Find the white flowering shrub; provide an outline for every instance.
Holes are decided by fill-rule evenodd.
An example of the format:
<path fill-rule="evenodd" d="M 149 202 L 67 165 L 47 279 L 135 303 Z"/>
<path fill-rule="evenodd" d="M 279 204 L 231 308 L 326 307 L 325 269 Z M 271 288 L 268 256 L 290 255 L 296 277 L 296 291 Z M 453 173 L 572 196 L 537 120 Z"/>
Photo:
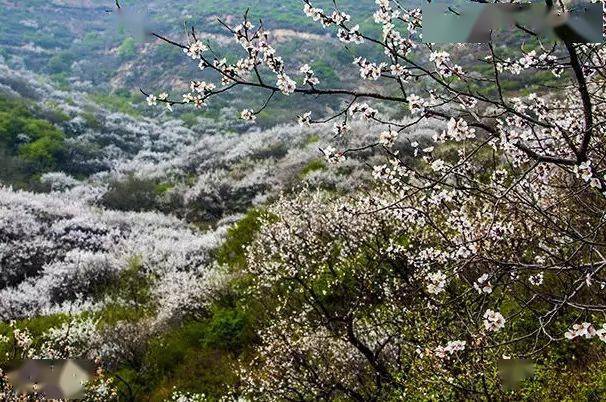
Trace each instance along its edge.
<path fill-rule="evenodd" d="M 1 243 L 0 264 L 0 314 L 4 319 L 17 318 L 60 311 L 75 313 L 89 309 L 95 310 L 102 307 L 104 290 L 111 288 L 133 259 L 138 259 L 144 274 L 153 279 L 153 293 L 158 295 L 156 301 L 163 317 L 182 307 L 171 299 L 164 289 L 179 287 L 185 292 L 189 283 L 207 292 L 190 291 L 181 295 L 180 303 L 185 303 L 190 297 L 203 307 L 205 295 L 223 284 L 210 261 L 210 251 L 220 244 L 225 228 L 219 228 L 201 235 L 175 218 L 158 214 L 103 211 L 73 200 L 56 196 L 14 191 L 6 188 L 0 188 L 0 237 Z M 170 284 L 173 279 L 179 284 Z"/>
<path fill-rule="evenodd" d="M 43 174 L 40 178 L 40 182 L 48 186 L 51 191 L 60 191 L 68 189 L 76 186 L 79 182 L 71 176 L 66 174 L 62 172 L 52 172 Z"/>

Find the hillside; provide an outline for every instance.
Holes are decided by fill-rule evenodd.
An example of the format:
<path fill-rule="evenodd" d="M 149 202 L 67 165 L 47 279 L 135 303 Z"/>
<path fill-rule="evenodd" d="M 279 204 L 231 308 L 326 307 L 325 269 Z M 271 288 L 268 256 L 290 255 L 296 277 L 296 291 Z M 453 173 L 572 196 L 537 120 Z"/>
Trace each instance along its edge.
<path fill-rule="evenodd" d="M 309 401 L 605 400 L 606 394 L 605 220 L 606 196 L 606 95 L 602 62 L 606 57 L 606 46 L 543 41 L 520 27 L 485 44 L 420 44 L 420 1 L 180 0 L 121 0 L 119 10 L 113 0 L 0 0 L 0 399 L 15 402 L 20 399 L 7 373 L 26 359 L 86 359 L 95 363 L 96 377 L 86 385 L 86 401 L 116 402 Z M 177 42 L 171 45 L 152 32 Z"/>

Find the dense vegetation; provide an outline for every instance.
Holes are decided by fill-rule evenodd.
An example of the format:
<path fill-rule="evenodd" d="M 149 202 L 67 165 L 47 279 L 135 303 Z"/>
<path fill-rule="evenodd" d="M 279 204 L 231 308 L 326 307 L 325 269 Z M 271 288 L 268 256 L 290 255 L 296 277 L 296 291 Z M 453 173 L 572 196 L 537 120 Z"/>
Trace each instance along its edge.
<path fill-rule="evenodd" d="M 474 45 L 437 48 L 411 45 L 420 15 L 392 1 L 344 2 L 320 1 L 121 1 L 124 17 L 119 17 L 113 1 L 34 0 L 24 5 L 0 0 L 0 368 L 19 358 L 87 358 L 96 360 L 101 373 L 89 387 L 89 401 L 336 400 L 602 400 L 606 397 L 604 300 L 604 157 L 602 47 L 550 48 L 522 31 L 505 37 L 499 46 Z M 269 42 L 248 36 L 240 17 L 249 8 L 247 19 L 269 30 Z M 137 32 L 142 14 L 147 27 L 185 45 L 182 49 Z M 200 109 L 180 104 L 183 94 L 208 105 Z M 232 87 L 220 86 L 221 72 L 242 80 Z M 585 79 L 592 108 L 579 93 L 579 75 Z M 0 397 L 11 401 L 6 377 L 0 377 Z M 350 97 L 320 92 L 325 88 L 338 88 Z M 584 150 L 583 137 L 593 131 Z"/>
<path fill-rule="evenodd" d="M 6 183 L 23 184 L 28 181 L 37 178 L 40 174 L 52 171 L 67 169 L 68 162 L 65 135 L 61 130 L 57 129 L 52 122 L 36 117 L 29 108 L 33 107 L 20 100 L 0 99 L 0 156 L 1 154 L 0 179 Z M 64 119 L 64 116 L 57 115 L 57 119 Z"/>

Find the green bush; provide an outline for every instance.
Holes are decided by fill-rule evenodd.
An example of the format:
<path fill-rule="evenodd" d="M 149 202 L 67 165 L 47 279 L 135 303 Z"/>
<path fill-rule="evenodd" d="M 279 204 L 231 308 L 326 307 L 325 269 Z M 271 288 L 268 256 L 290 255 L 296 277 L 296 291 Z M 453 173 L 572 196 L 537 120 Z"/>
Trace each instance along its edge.
<path fill-rule="evenodd" d="M 94 113 L 88 112 L 84 112 L 81 116 L 85 121 L 86 122 L 86 126 L 89 127 L 93 129 L 100 129 L 103 127 L 101 123 L 95 115 Z"/>
<path fill-rule="evenodd" d="M 339 83 L 340 79 L 333 68 L 329 64 L 322 60 L 318 60 L 311 64 L 311 67 L 320 80 L 320 81 L 329 86 L 333 86 Z"/>
<path fill-rule="evenodd" d="M 18 153 L 26 160 L 33 163 L 37 166 L 44 170 L 52 170 L 56 168 L 58 164 L 58 160 L 65 154 L 65 148 L 62 135 L 55 136 L 44 136 L 31 143 L 21 146 Z"/>
<path fill-rule="evenodd" d="M 251 209 L 238 223 L 228 230 L 227 236 L 225 241 L 219 248 L 216 253 L 216 259 L 219 264 L 225 264 L 233 270 L 237 270 L 243 268 L 246 262 L 246 258 L 245 249 L 252 241 L 255 235 L 261 227 L 261 223 L 257 219 L 262 216 L 262 211 L 257 209 Z"/>
<path fill-rule="evenodd" d="M 150 341 L 144 360 L 144 371 L 131 380 L 140 389 L 140 393 L 147 396 L 151 396 L 151 400 L 164 400 L 170 393 L 173 387 L 194 392 L 202 392 L 210 396 L 218 397 L 230 389 L 238 380 L 237 371 L 233 370 L 237 365 L 237 355 L 233 352 L 222 347 L 227 345 L 219 338 L 217 345 L 205 342 L 204 337 L 212 332 L 220 337 L 227 335 L 233 336 L 233 340 L 240 339 L 237 335 L 240 331 L 240 326 L 236 318 L 235 322 L 229 313 L 221 312 L 221 318 L 210 317 L 208 321 L 196 322 L 188 322 L 177 328 L 171 330 L 160 337 Z M 225 321 L 226 316 L 231 317 Z"/>
<path fill-rule="evenodd" d="M 119 91 L 112 93 L 100 93 L 90 94 L 89 97 L 95 103 L 112 111 L 124 113 L 136 117 L 141 115 L 140 111 L 136 109 L 135 104 L 140 99 L 125 91 Z"/>
<path fill-rule="evenodd" d="M 101 200 L 102 205 L 110 209 L 126 211 L 150 211 L 156 209 L 157 205 L 156 198 L 158 194 L 158 185 L 154 179 L 142 179 L 134 176 L 130 176 L 122 181 L 115 181 L 111 183 L 109 188 Z"/>
<path fill-rule="evenodd" d="M 37 174 L 59 168 L 65 163 L 66 147 L 64 142 L 65 134 L 48 121 L 35 117 L 24 102 L 0 99 L 0 147 L 7 156 L 18 158 L 17 163 L 21 172 L 12 172 L 16 174 L 20 173 L 24 176 Z M 0 177 L 5 177 L 0 171 Z M 54 117 L 62 117 L 58 115 Z"/>
<path fill-rule="evenodd" d="M 117 49 L 117 53 L 120 58 L 124 60 L 133 58 L 136 54 L 136 46 L 134 38 L 128 36 Z"/>
<path fill-rule="evenodd" d="M 207 347 L 232 351 L 239 351 L 254 338 L 254 332 L 250 331 L 249 316 L 243 311 L 239 309 L 229 308 L 217 308 L 207 326 L 205 326 L 202 336 L 202 346 Z"/>
<path fill-rule="evenodd" d="M 535 376 L 522 384 L 518 393 L 522 401 L 535 401 L 542 400 L 549 401 L 564 401 L 568 402 L 577 401 L 598 402 L 606 399 L 606 365 L 604 361 L 604 348 L 593 348 L 587 356 L 594 356 L 587 361 L 564 364 L 549 360 L 537 367 Z"/>
<path fill-rule="evenodd" d="M 320 159 L 314 159 L 306 164 L 300 172 L 298 177 L 303 177 L 312 172 L 317 171 L 324 170 L 326 169 L 326 165 L 324 161 Z"/>
<path fill-rule="evenodd" d="M 61 53 L 56 54 L 50 58 L 47 64 L 47 68 L 50 74 L 54 74 L 67 73 L 71 72 L 71 66 L 75 59 L 75 56 L 72 54 L 64 52 L 59 52 Z"/>

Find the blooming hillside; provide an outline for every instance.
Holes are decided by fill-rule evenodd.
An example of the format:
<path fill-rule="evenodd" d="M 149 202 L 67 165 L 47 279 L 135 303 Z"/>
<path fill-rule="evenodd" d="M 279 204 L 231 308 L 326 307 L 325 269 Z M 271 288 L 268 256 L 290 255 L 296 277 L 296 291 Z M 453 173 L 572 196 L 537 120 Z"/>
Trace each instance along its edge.
<path fill-rule="evenodd" d="M 204 295 L 221 284 L 221 275 L 213 265 L 209 253 L 220 244 L 226 228 L 222 226 L 215 230 L 202 234 L 172 217 L 155 213 L 142 213 L 109 211 L 89 206 L 82 202 L 60 195 L 36 194 L 2 188 L 0 192 L 0 204 L 2 252 L 0 259 L 2 266 L 0 315 L 6 320 L 60 313 L 75 314 L 102 309 L 107 301 L 107 292 L 115 286 L 123 272 L 136 266 L 142 276 L 150 280 L 150 291 L 159 310 L 159 317 L 168 318 L 183 308 L 180 302 L 195 308 L 196 304 L 190 297 L 205 304 Z M 180 289 L 182 300 L 176 300 L 170 289 L 175 286 Z"/>
<path fill-rule="evenodd" d="M 0 397 L 6 401 L 46 398 L 34 383 L 27 398 L 5 373 L 24 359 L 86 358 L 93 362 L 97 373 L 85 386 L 86 401 L 311 401 L 606 400 L 605 208 L 606 173 L 604 44 L 585 43 L 567 20 L 578 4 L 547 1 L 535 5 L 547 18 L 550 37 L 521 22 L 476 44 L 423 43 L 421 2 L 292 0 L 125 1 L 33 1 L 27 4 L 0 0 L 0 195 Z M 456 3 L 443 10 L 461 16 Z M 504 5 L 504 13 L 526 7 Z"/>

